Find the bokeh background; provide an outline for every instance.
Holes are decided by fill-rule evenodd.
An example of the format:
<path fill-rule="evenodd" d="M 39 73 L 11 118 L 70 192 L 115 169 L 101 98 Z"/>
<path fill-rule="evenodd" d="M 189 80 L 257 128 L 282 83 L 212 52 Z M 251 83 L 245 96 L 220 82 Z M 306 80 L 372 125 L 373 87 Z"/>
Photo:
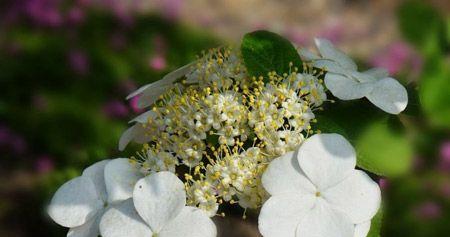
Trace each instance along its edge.
<path fill-rule="evenodd" d="M 225 44 L 238 43 L 244 33 L 257 29 L 267 29 L 283 35 L 299 46 L 310 47 L 315 36 L 328 38 L 359 61 L 362 67 L 384 67 L 407 86 L 410 96 L 409 108 L 399 117 L 406 129 L 404 137 L 410 150 L 408 159 L 387 159 L 385 164 L 406 167 L 392 177 L 380 179 L 385 202 L 382 236 L 449 236 L 450 230 L 450 2 L 445 0 L 424 1 L 370 0 L 171 0 L 1 0 L 0 5 L 0 236 L 65 236 L 66 230 L 51 222 L 45 214 L 44 207 L 58 187 L 67 180 L 80 174 L 81 170 L 99 159 L 131 155 L 137 147 L 131 147 L 122 153 L 117 150 L 118 138 L 127 125 L 127 121 L 141 112 L 134 101 L 125 101 L 125 96 L 141 85 L 157 80 L 166 73 L 194 59 L 203 50 Z M 240 210 L 230 210 L 228 219 L 216 218 L 222 236 L 259 236 L 255 224 L 255 216 L 250 214 L 248 220 L 242 220 Z M 373 153 L 381 152 L 376 146 Z"/>

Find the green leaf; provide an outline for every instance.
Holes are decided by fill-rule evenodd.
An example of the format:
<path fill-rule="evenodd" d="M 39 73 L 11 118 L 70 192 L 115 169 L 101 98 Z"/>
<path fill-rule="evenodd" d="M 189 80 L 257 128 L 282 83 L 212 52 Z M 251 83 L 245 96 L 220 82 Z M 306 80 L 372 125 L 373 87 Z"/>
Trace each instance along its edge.
<path fill-rule="evenodd" d="M 349 137 L 346 130 L 332 119 L 332 118 L 321 115 L 317 115 L 316 118 L 318 122 L 313 126 L 315 130 L 319 130 L 322 133 L 336 133 L 341 135 L 347 138 Z"/>
<path fill-rule="evenodd" d="M 411 1 L 406 1 L 398 8 L 398 16 L 399 28 L 406 39 L 418 46 L 422 48 L 426 43 L 431 35 L 437 35 L 437 46 L 442 48 L 445 47 L 445 22 L 439 12 L 430 5 L 423 1 L 417 0 L 409 0 Z M 427 19 L 426 21 L 422 19 Z"/>
<path fill-rule="evenodd" d="M 302 68 L 302 62 L 298 53 L 294 46 L 286 39 L 274 33 L 266 31 L 254 31 L 256 32 L 249 33 L 244 36 L 241 47 L 242 56 L 246 67 L 250 76 L 260 77 L 261 76 L 267 76 L 268 73 L 274 71 L 279 74 L 288 73 L 290 69 L 288 64 L 292 62 L 294 67 Z"/>
<path fill-rule="evenodd" d="M 370 230 L 367 236 L 368 237 L 380 237 L 381 228 L 382 224 L 383 214 L 382 208 L 380 208 L 376 215 L 373 218 L 372 217 Z"/>
<path fill-rule="evenodd" d="M 420 82 L 419 93 L 421 105 L 431 124 L 439 128 L 443 128 L 450 129 L 450 70 L 447 69 L 450 65 L 446 65 L 442 58 L 442 61 L 436 62 L 434 66 L 428 70 L 424 72 Z"/>
<path fill-rule="evenodd" d="M 359 167 L 376 174 L 390 177 L 402 175 L 408 171 L 411 165 L 412 149 L 410 143 L 406 138 L 401 124 L 397 117 L 388 115 L 365 100 L 345 101 L 336 100 L 336 103 L 325 105 L 324 110 L 316 112 L 317 123 L 313 125 L 313 129 L 321 130 L 324 133 L 337 133 L 342 135 L 356 148 Z"/>
<path fill-rule="evenodd" d="M 379 175 L 391 177 L 403 175 L 409 171 L 411 167 L 413 153 L 411 144 L 403 133 L 390 127 L 387 121 L 380 120 L 370 124 L 359 136 L 356 142 L 356 150 L 358 154 L 358 158 L 357 165 L 362 168 Z"/>

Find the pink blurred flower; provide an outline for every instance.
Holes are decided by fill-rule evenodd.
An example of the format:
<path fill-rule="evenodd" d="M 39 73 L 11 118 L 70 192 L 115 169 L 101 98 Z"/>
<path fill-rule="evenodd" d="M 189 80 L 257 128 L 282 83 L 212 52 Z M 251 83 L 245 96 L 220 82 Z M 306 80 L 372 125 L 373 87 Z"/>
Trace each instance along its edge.
<path fill-rule="evenodd" d="M 130 106 L 132 109 L 134 113 L 140 113 L 144 110 L 140 108 L 139 109 L 138 103 L 140 96 L 136 96 L 132 98 L 129 101 Z"/>
<path fill-rule="evenodd" d="M 419 54 L 414 50 L 407 44 L 403 42 L 396 42 L 391 45 L 384 50 L 380 53 L 374 56 L 371 61 L 371 64 L 376 67 L 381 67 L 386 69 L 391 74 L 397 74 L 408 66 L 412 69 L 413 74 L 417 74 L 420 73 L 422 65 L 422 60 Z"/>
<path fill-rule="evenodd" d="M 417 217 L 421 219 L 426 220 L 435 219 L 440 217 L 442 213 L 442 209 L 440 205 L 433 201 L 427 201 L 420 204 L 420 205 L 415 208 L 414 212 Z"/>
<path fill-rule="evenodd" d="M 384 178 L 381 178 L 379 181 L 379 185 L 382 190 L 386 190 L 389 186 L 390 184 L 388 180 Z"/>
<path fill-rule="evenodd" d="M 338 22 L 334 22 L 328 26 L 325 27 L 322 31 L 318 33 L 318 36 L 321 38 L 325 38 L 329 40 L 334 43 L 336 43 L 343 39 L 342 38 L 344 34 L 344 31 L 345 27 L 344 27 Z"/>
<path fill-rule="evenodd" d="M 39 156 L 35 162 L 35 166 L 34 164 L 35 169 L 38 173 L 43 174 L 47 173 L 53 170 L 54 168 L 54 164 L 53 160 L 50 156 L 46 155 L 41 155 L 43 156 Z"/>
<path fill-rule="evenodd" d="M 309 38 L 304 34 L 300 32 L 295 30 L 296 29 L 291 29 L 286 32 L 287 37 L 294 43 L 297 45 L 307 45 Z"/>
<path fill-rule="evenodd" d="M 87 56 L 83 51 L 77 50 L 73 50 L 69 52 L 68 57 L 68 61 L 71 68 L 74 72 L 80 75 L 86 75 L 89 71 L 89 60 Z"/>
<path fill-rule="evenodd" d="M 29 0 L 24 3 L 24 8 L 27 15 L 35 24 L 44 26 L 53 27 L 57 27 L 62 25 L 63 19 L 61 14 L 58 8 L 58 1 L 54 0 Z"/>
<path fill-rule="evenodd" d="M 164 56 L 162 55 L 156 55 L 152 57 L 151 56 L 149 63 L 149 67 L 154 70 L 157 71 L 161 71 L 165 69 L 167 65 L 166 64 L 166 60 Z"/>
<path fill-rule="evenodd" d="M 183 6 L 183 0 L 161 0 L 160 3 L 162 10 L 163 15 L 168 19 L 174 20 L 178 18 L 180 14 L 181 10 Z"/>
<path fill-rule="evenodd" d="M 74 6 L 68 11 L 67 16 L 68 23 L 74 25 L 78 25 L 84 22 L 85 17 L 85 13 L 84 12 L 80 7 L 76 6 Z"/>
<path fill-rule="evenodd" d="M 103 114 L 104 113 L 107 117 L 112 118 L 123 118 L 129 115 L 129 111 L 126 105 L 120 101 L 116 100 L 113 100 L 108 102 L 102 107 Z"/>

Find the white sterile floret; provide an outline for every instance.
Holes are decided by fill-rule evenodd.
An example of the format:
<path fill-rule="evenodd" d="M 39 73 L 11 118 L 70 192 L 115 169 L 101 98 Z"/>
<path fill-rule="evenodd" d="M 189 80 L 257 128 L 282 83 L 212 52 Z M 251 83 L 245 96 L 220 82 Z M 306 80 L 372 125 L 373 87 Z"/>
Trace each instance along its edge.
<path fill-rule="evenodd" d="M 360 170 L 355 170 L 356 160 L 355 150 L 345 138 L 337 134 L 317 134 L 304 141 L 297 151 L 288 153 L 272 161 L 263 175 L 262 182 L 265 189 L 272 195 L 269 200 L 264 203 L 259 216 L 259 229 L 264 237 L 347 237 L 351 236 L 364 237 L 370 227 L 370 221 L 379 209 L 381 198 L 380 188 L 367 174 Z"/>
<path fill-rule="evenodd" d="M 100 222 L 100 229 L 102 237 L 121 237 L 125 236 L 142 237 L 150 237 L 154 236 L 163 237 L 177 237 L 181 236 L 192 237 L 212 237 L 216 236 L 216 227 L 212 221 L 205 212 L 197 208 L 185 206 L 186 202 L 186 194 L 184 190 L 184 184 L 173 173 L 165 172 L 156 173 L 141 179 L 135 185 L 132 198 L 119 205 L 114 206 L 105 212 Z"/>
<path fill-rule="evenodd" d="M 104 212 L 112 205 L 118 204 L 132 196 L 132 190 L 138 179 L 142 177 L 136 163 L 124 158 L 119 158 L 112 160 L 104 160 L 96 163 L 85 169 L 81 176 L 68 181 L 59 188 L 55 194 L 48 208 L 48 212 L 51 218 L 57 223 L 70 229 L 67 236 L 98 237 L 99 233 L 99 222 L 102 217 Z"/>
<path fill-rule="evenodd" d="M 325 39 L 315 39 L 315 43 L 320 55 L 320 57 L 306 50 L 301 50 L 300 53 L 305 60 L 312 61 L 315 67 L 326 69 L 325 82 L 326 87 L 330 90 L 333 95 L 342 100 L 351 100 L 365 97 L 376 106 L 388 113 L 397 114 L 401 112 L 406 108 L 408 101 L 407 91 L 398 81 L 390 77 L 386 70 L 378 68 L 372 69 L 361 73 L 357 71 L 357 66 L 354 61 L 342 52 L 334 47 L 331 42 Z"/>

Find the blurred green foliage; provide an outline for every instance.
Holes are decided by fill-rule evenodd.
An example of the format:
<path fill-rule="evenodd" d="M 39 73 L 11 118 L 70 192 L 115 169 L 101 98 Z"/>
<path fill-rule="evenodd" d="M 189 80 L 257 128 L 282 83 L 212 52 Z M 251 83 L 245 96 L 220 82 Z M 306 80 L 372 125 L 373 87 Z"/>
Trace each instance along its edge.
<path fill-rule="evenodd" d="M 88 7 L 85 11 L 86 16 L 83 23 L 75 26 L 53 27 L 36 26 L 24 19 L 16 22 L 10 26 L 6 25 L 0 29 L 0 125 L 7 127 L 23 137 L 26 142 L 26 149 L 18 153 L 4 151 L 0 162 L 3 176 L 10 176 L 14 180 L 15 170 L 29 169 L 33 171 L 40 155 L 51 157 L 54 166 L 51 171 L 35 177 L 38 185 L 31 188 L 26 194 L 18 191 L 26 199 L 36 204 L 23 206 L 15 201 L 15 194 L 11 193 L 0 198 L 5 207 L 0 210 L 1 221 L 0 235 L 4 235 L 2 229 L 20 229 L 26 235 L 37 233 L 48 236 L 62 236 L 66 228 L 59 227 L 49 222 L 43 214 L 45 203 L 59 186 L 72 177 L 79 175 L 82 169 L 98 160 L 132 154 L 136 149 L 130 148 L 128 152 L 119 153 L 117 148 L 119 137 L 126 127 L 128 120 L 137 115 L 123 98 L 138 86 L 157 80 L 166 73 L 193 60 L 202 50 L 218 46 L 222 42 L 208 34 L 156 15 L 148 15 L 131 16 L 130 23 L 108 11 Z M 111 101 L 117 101 L 124 106 L 127 113 L 122 116 L 110 116 L 103 107 Z M 154 68 L 149 64 L 152 58 L 160 55 L 164 58 L 163 68 Z M 29 219 L 30 223 L 25 230 L 19 226 Z"/>

